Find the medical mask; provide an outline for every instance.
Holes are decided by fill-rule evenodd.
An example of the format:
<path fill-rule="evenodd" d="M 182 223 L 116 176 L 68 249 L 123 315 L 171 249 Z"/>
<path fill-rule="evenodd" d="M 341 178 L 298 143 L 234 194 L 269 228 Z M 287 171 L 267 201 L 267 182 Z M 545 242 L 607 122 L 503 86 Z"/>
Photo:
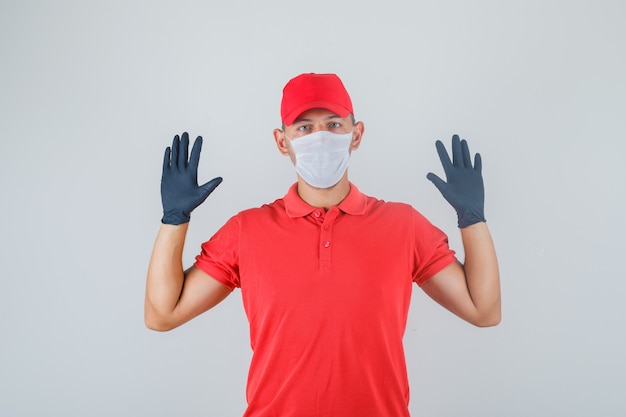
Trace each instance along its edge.
<path fill-rule="evenodd" d="M 335 185 L 340 181 L 344 174 L 348 165 L 350 157 L 350 146 L 352 139 L 352 132 L 345 134 L 337 134 L 326 131 L 320 131 L 300 137 L 294 140 L 290 140 L 296 159 L 295 169 L 305 182 L 315 188 L 328 188 Z"/>

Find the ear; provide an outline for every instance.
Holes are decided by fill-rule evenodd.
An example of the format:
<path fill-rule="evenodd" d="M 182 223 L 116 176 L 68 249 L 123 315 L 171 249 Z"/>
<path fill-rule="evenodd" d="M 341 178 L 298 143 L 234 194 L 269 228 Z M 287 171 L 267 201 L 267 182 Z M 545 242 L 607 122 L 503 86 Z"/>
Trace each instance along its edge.
<path fill-rule="evenodd" d="M 364 133 L 364 123 L 360 121 L 354 124 L 353 129 L 353 137 L 350 148 L 351 151 L 358 149 L 361 143 L 362 137 Z"/>
<path fill-rule="evenodd" d="M 289 150 L 287 142 L 287 140 L 283 131 L 279 129 L 274 129 L 273 133 L 277 147 L 280 153 L 285 156 L 289 155 Z"/>

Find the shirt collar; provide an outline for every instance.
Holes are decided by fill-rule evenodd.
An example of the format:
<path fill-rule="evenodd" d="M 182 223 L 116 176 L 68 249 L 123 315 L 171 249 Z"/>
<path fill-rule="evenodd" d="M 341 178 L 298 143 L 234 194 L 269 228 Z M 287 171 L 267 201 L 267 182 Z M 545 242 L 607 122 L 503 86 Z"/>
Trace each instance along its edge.
<path fill-rule="evenodd" d="M 301 199 L 297 191 L 297 183 L 294 183 L 290 188 L 284 198 L 285 208 L 287 214 L 290 218 L 303 217 L 318 209 L 310 205 Z M 367 197 L 359 191 L 357 187 L 354 184 L 350 183 L 350 190 L 347 196 L 339 203 L 337 207 L 346 214 L 355 215 L 363 215 L 365 212 L 367 201 Z"/>

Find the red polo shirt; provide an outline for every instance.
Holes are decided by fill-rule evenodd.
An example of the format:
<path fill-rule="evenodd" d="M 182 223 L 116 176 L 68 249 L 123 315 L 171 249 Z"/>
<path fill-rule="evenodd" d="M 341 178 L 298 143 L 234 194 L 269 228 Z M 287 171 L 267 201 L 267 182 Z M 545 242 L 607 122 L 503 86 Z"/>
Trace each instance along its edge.
<path fill-rule="evenodd" d="M 455 260 L 454 252 L 449 249 L 446 236 L 408 204 L 385 202 L 362 194 L 351 183 L 351 191 L 341 203 L 327 211 L 310 206 L 298 196 L 295 184 L 284 197 L 268 205 L 244 211 L 231 218 L 203 247 L 194 265 L 231 289 L 241 288 L 243 303 L 249 322 L 253 353 L 248 380 L 246 417 L 337 417 L 358 416 L 393 417 L 408 416 L 409 387 L 402 341 L 405 329 L 413 282 L 420 285 Z"/>

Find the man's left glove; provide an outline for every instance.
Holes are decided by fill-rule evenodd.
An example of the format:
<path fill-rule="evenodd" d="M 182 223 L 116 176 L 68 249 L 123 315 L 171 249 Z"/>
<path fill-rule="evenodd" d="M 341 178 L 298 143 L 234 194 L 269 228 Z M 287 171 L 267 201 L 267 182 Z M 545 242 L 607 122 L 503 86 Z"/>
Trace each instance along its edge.
<path fill-rule="evenodd" d="M 174 138 L 172 148 L 168 147 L 165 151 L 161 184 L 161 194 L 163 209 L 162 223 L 167 224 L 178 225 L 189 222 L 191 212 L 205 200 L 222 181 L 222 177 L 217 177 L 202 186 L 198 186 L 197 176 L 202 140 L 199 135 L 195 142 L 188 162 L 188 155 L 189 137 L 186 131 L 180 139 L 177 134 Z"/>
<path fill-rule="evenodd" d="M 447 183 L 433 173 L 428 173 L 427 177 L 439 190 L 444 197 L 456 210 L 458 218 L 458 227 L 464 228 L 479 222 L 486 221 L 484 217 L 484 186 L 481 172 L 482 168 L 481 156 L 477 153 L 472 167 L 471 157 L 466 139 L 460 140 L 458 135 L 452 135 L 452 162 L 441 140 L 436 142 L 436 147 L 447 178 Z"/>

